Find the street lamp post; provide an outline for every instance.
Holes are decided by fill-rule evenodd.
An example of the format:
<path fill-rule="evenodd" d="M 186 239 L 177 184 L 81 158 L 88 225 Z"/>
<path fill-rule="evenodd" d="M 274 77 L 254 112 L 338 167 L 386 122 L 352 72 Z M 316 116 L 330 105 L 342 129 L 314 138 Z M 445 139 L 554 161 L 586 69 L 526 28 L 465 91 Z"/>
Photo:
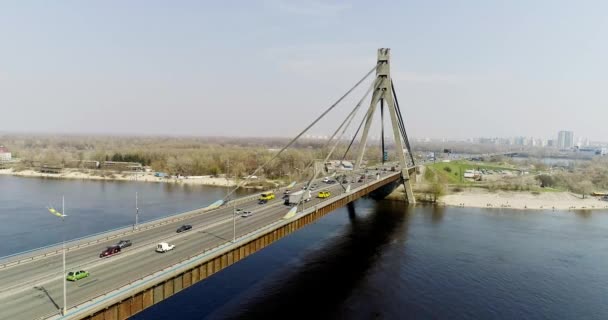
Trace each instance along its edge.
<path fill-rule="evenodd" d="M 52 207 L 47 208 L 50 213 L 61 218 L 62 220 L 62 254 L 63 274 L 60 278 L 63 283 L 63 307 L 60 314 L 65 315 L 67 310 L 67 299 L 66 276 L 66 255 L 65 236 L 66 232 L 65 221 L 66 214 L 65 213 L 65 198 L 66 197 L 62 196 L 62 209 L 60 213 Z"/>
<path fill-rule="evenodd" d="M 136 230 L 138 227 L 138 216 L 139 212 L 138 203 L 138 192 L 136 192 L 135 199 L 135 206 L 136 210 L 135 215 L 135 221 L 134 228 L 132 229 Z"/>
<path fill-rule="evenodd" d="M 62 196 L 62 214 L 63 236 L 62 246 L 63 256 L 63 273 L 61 279 L 63 283 L 63 304 L 62 315 L 66 315 L 65 314 L 67 310 L 67 302 L 66 281 L 65 276 L 66 278 L 66 259 L 65 236 L 65 198 L 66 197 Z"/>
<path fill-rule="evenodd" d="M 237 242 L 236 241 L 236 205 L 237 204 L 233 203 L 233 243 Z"/>

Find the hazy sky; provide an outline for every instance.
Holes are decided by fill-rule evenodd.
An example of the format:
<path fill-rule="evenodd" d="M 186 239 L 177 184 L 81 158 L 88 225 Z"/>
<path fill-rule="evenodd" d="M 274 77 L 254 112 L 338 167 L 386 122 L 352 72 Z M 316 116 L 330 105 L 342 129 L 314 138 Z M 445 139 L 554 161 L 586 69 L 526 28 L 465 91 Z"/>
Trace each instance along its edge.
<path fill-rule="evenodd" d="M 0 131 L 41 132 L 259 136 L 289 136 L 295 134 L 336 99 L 374 65 L 377 47 L 392 47 L 392 71 L 409 135 L 417 137 L 532 136 L 553 137 L 559 129 L 572 129 L 576 135 L 608 141 L 608 87 L 608 1 L 486 1 L 379 1 L 303 1 L 279 0 L 255 1 L 26 1 L 0 1 Z M 311 133 L 328 134 L 363 93 L 357 90 L 357 95 Z"/>

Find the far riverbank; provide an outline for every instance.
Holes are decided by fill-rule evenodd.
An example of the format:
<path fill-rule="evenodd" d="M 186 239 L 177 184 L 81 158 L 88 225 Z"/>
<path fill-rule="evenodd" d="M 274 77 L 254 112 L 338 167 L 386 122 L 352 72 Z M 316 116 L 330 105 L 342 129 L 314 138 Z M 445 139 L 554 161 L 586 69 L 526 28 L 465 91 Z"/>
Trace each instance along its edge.
<path fill-rule="evenodd" d="M 0 175 L 9 175 L 23 177 L 50 178 L 86 180 L 124 181 L 177 183 L 184 184 L 229 187 L 236 186 L 236 181 L 233 179 L 229 179 L 218 177 L 206 176 L 170 178 L 161 177 L 157 177 L 152 173 L 122 174 L 116 173 L 103 176 L 97 175 L 75 170 L 67 170 L 59 174 L 41 173 L 33 170 L 13 171 L 13 169 L 0 169 Z"/>

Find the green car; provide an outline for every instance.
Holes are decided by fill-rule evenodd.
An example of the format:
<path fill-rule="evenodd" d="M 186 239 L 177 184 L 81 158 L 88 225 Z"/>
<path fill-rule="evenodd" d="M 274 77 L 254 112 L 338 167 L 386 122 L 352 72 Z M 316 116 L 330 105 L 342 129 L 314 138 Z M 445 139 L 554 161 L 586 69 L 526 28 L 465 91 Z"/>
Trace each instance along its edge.
<path fill-rule="evenodd" d="M 89 276 L 89 272 L 81 270 L 82 271 L 70 272 L 69 272 L 66 278 L 69 281 L 74 281 L 85 278 Z"/>

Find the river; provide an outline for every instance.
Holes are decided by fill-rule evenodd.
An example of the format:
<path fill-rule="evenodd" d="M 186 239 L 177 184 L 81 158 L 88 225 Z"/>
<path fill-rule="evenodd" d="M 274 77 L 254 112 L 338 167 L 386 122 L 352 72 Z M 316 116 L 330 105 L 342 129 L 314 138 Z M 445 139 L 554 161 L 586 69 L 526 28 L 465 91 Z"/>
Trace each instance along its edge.
<path fill-rule="evenodd" d="M 258 317 L 271 318 L 367 319 L 608 319 L 608 211 L 578 212 L 522 211 L 501 209 L 439 208 L 428 206 L 410 208 L 399 202 L 360 199 L 351 207 L 344 207 L 200 283 L 136 315 L 132 319 L 237 319 Z M 119 211 L 95 209 L 97 220 L 116 219 L 128 225 L 132 220 L 132 200 L 135 191 L 159 197 L 155 204 L 167 206 L 164 210 L 153 211 L 153 204 L 146 210 L 149 216 L 174 208 L 182 211 L 201 206 L 223 194 L 224 190 L 211 187 L 205 190 L 154 184 L 125 184 L 8 178 L 0 177 L 0 186 L 4 192 L 8 180 L 24 189 L 13 193 L 13 198 L 0 195 L 1 233 L 4 238 L 7 231 L 19 234 L 24 247 L 32 247 L 30 240 L 38 243 L 43 236 L 32 234 L 32 229 L 48 236 L 49 230 L 35 228 L 30 225 L 51 227 L 55 224 L 40 207 L 70 191 L 74 192 L 71 209 L 75 214 L 111 201 Z M 91 232 L 101 231 L 101 226 L 93 224 L 85 228 Z M 7 201 L 16 206 L 7 210 Z M 20 222 L 13 221 L 15 214 Z M 123 200 L 113 199 L 110 194 Z"/>

